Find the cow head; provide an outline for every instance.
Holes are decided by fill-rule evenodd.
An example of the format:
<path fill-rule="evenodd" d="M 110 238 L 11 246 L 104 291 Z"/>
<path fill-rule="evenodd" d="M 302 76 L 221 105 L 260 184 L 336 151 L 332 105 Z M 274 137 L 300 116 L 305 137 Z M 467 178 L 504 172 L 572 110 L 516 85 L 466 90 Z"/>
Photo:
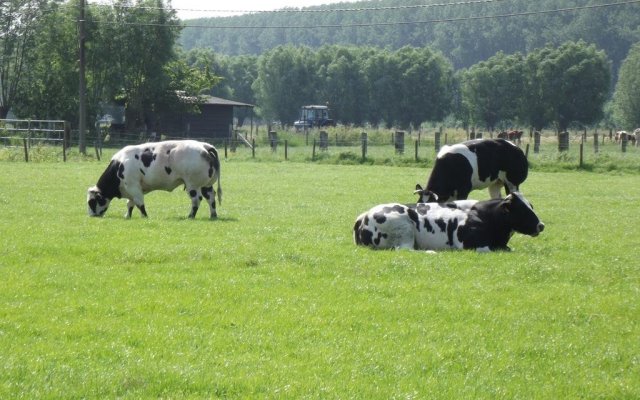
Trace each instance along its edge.
<path fill-rule="evenodd" d="M 98 187 L 95 186 L 88 189 L 87 195 L 87 199 L 88 211 L 89 216 L 98 217 L 102 217 L 107 210 L 109 206 L 111 199 L 104 196 Z"/>
<path fill-rule="evenodd" d="M 416 189 L 413 194 L 417 194 L 419 196 L 418 203 L 438 202 L 438 195 L 431 191 L 422 188 L 420 184 L 416 184 Z"/>
<path fill-rule="evenodd" d="M 501 209 L 505 212 L 511 224 L 513 230 L 517 232 L 535 237 L 541 233 L 544 229 L 545 225 L 541 222 L 539 218 L 535 213 L 531 204 L 518 192 L 513 192 L 500 202 Z"/>

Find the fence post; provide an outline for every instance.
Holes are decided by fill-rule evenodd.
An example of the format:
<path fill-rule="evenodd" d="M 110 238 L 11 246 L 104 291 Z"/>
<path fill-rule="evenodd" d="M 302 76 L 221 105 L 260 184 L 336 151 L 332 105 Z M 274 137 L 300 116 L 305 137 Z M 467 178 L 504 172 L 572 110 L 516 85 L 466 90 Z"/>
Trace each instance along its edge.
<path fill-rule="evenodd" d="M 326 151 L 328 148 L 329 141 L 328 137 L 328 133 L 325 131 L 320 131 L 319 135 L 320 141 L 319 146 L 321 151 Z"/>
<path fill-rule="evenodd" d="M 419 142 L 417 141 L 415 141 L 415 161 L 419 161 L 419 153 L 418 155 L 419 149 Z"/>
<path fill-rule="evenodd" d="M 540 152 L 540 148 L 541 134 L 539 131 L 535 131 L 533 137 L 534 135 L 534 153 L 536 153 L 536 154 Z"/>
<path fill-rule="evenodd" d="M 580 144 L 579 161 L 579 168 L 582 168 L 583 166 L 583 153 L 584 143 L 581 142 Z"/>
<path fill-rule="evenodd" d="M 624 154 L 626 152 L 628 143 L 628 135 L 626 134 L 622 134 L 621 136 L 620 134 L 621 142 L 621 150 Z"/>
<path fill-rule="evenodd" d="M 288 160 L 288 141 L 286 138 L 284 142 L 285 148 L 285 160 Z"/>
<path fill-rule="evenodd" d="M 313 141 L 312 156 L 312 161 L 315 161 L 316 149 L 316 140 L 315 137 Z"/>
<path fill-rule="evenodd" d="M 277 146 L 277 132 L 275 131 L 269 131 L 269 135 L 268 133 L 271 150 L 272 152 L 276 152 Z"/>
<path fill-rule="evenodd" d="M 252 158 L 256 159 L 255 158 L 255 138 L 252 138 Z"/>
<path fill-rule="evenodd" d="M 434 142 L 435 148 L 435 152 L 438 153 L 440 149 L 441 143 L 441 131 L 436 131 L 435 134 Z"/>
<path fill-rule="evenodd" d="M 564 151 L 568 151 L 569 149 L 569 133 L 566 131 L 558 134 L 558 151 L 562 152 Z"/>
<path fill-rule="evenodd" d="M 597 154 L 599 151 L 599 135 L 598 133 L 594 133 L 594 152 Z"/>
<path fill-rule="evenodd" d="M 25 155 L 25 162 L 28 162 L 28 151 L 27 138 L 23 138 L 24 151 Z"/>
<path fill-rule="evenodd" d="M 366 160 L 367 148 L 368 137 L 366 132 L 362 132 L 361 134 L 361 138 L 362 156 L 362 161 Z"/>
<path fill-rule="evenodd" d="M 404 154 L 404 140 L 405 132 L 403 131 L 396 131 L 395 134 L 395 149 L 397 154 Z"/>
<path fill-rule="evenodd" d="M 530 145 L 528 142 L 526 145 L 525 154 L 525 158 L 528 158 L 529 151 L 530 147 Z"/>
<path fill-rule="evenodd" d="M 96 157 L 97 160 L 100 161 L 100 155 L 98 147 L 98 140 L 96 139 L 95 143 L 94 141 L 94 146 Z"/>

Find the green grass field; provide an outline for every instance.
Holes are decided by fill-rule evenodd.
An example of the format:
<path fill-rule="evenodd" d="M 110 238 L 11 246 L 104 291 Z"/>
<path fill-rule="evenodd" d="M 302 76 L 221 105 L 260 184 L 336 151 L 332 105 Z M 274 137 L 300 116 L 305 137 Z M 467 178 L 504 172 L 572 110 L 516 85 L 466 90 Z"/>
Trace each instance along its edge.
<path fill-rule="evenodd" d="M 638 258 L 640 175 L 532 171 L 522 188 L 547 227 L 539 238 L 513 236 L 511 253 L 444 252 L 434 255 L 405 251 L 377 251 L 353 246 L 350 230 L 356 215 L 376 204 L 390 201 L 411 202 L 413 185 L 426 182 L 426 168 L 241 161 L 232 159 L 222 164 L 223 201 L 217 221 L 209 221 L 205 206 L 195 220 L 186 220 L 190 205 L 185 192 L 153 192 L 145 198 L 150 218 L 124 220 L 125 200 L 114 200 L 104 219 L 88 218 L 84 196 L 106 166 L 107 162 L 32 163 L 0 162 L 0 273 L 0 398 L 127 398 L 242 398 L 471 399 L 640 398 L 640 264 Z M 473 198 L 486 199 L 486 191 L 472 193 Z"/>

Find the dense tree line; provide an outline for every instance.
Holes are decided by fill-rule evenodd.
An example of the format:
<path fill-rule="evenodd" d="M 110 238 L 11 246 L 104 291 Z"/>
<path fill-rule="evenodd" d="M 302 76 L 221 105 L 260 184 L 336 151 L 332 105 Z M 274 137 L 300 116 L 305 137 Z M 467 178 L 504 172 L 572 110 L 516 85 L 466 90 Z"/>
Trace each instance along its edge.
<path fill-rule="evenodd" d="M 454 2 L 445 6 L 441 0 L 377 0 L 309 7 L 304 10 L 366 9 L 361 11 L 262 13 L 229 17 L 207 18 L 186 21 L 186 25 L 205 26 L 210 28 L 187 28 L 181 33 L 180 42 L 185 49 L 210 48 L 217 52 L 231 55 L 248 54 L 260 55 L 275 47 L 286 44 L 316 48 L 326 45 L 368 46 L 397 49 L 407 46 L 422 48 L 427 45 L 442 52 L 453 64 L 456 69 L 469 67 L 492 56 L 500 51 L 510 55 L 519 52 L 526 54 L 548 44 L 558 46 L 568 41 L 584 40 L 606 51 L 616 71 L 632 44 L 640 40 L 640 5 L 636 4 L 561 12 L 534 13 L 545 10 L 570 9 L 574 7 L 612 3 L 608 0 L 558 0 L 471 2 Z M 525 15 L 502 18 L 475 19 L 482 16 L 496 16 L 525 13 Z M 400 7 L 418 5 L 431 5 L 431 7 Z M 394 22 L 416 22 L 407 24 L 391 24 Z M 453 22 L 427 22 L 453 20 Z"/>
<path fill-rule="evenodd" d="M 111 5 L 93 5 L 87 9 L 87 68 L 89 115 L 96 118 L 103 102 L 125 105 L 128 129 L 150 127 L 161 129 L 165 120 L 185 112 L 196 112 L 193 101 L 183 101 L 199 94 L 211 94 L 257 105 L 258 115 L 266 120 L 291 124 L 296 118 L 300 105 L 329 103 L 335 119 L 344 124 L 416 127 L 425 122 L 452 119 L 464 125 L 492 129 L 510 126 L 553 127 L 563 130 L 573 123 L 588 125 L 598 122 L 603 116 L 604 103 L 611 95 L 611 76 L 617 72 L 608 54 L 593 42 L 571 41 L 532 48 L 525 52 L 494 52 L 465 68 L 456 70 L 454 60 L 436 46 L 412 46 L 392 47 L 329 45 L 314 47 L 289 44 L 277 46 L 259 55 L 226 55 L 208 48 L 184 50 L 177 45 L 180 29 L 174 10 L 163 8 L 163 0 L 139 0 L 133 8 L 129 0 L 117 0 Z M 77 22 L 77 0 L 67 3 L 51 0 L 8 0 L 0 4 L 0 119 L 11 108 L 18 117 L 63 119 L 76 122 L 78 105 Z M 627 57 L 610 107 L 621 124 L 636 124 L 640 109 L 637 92 L 639 50 L 636 45 Z"/>
<path fill-rule="evenodd" d="M 568 42 L 558 47 L 547 46 L 525 55 L 500 53 L 455 74 L 451 63 L 439 52 L 427 47 L 421 48 L 405 47 L 396 51 L 364 47 L 325 46 L 315 51 L 307 47 L 280 46 L 254 59 L 256 66 L 248 70 L 253 78 L 253 98 L 247 88 L 249 78 L 236 88 L 233 84 L 231 69 L 222 67 L 215 69 L 223 78 L 224 93 L 244 92 L 247 96 L 240 100 L 258 104 L 260 116 L 290 125 L 295 119 L 302 104 L 329 104 L 336 120 L 342 123 L 360 125 L 365 123 L 406 128 L 420 126 L 423 122 L 443 120 L 451 114 L 462 124 L 491 130 L 516 125 L 540 129 L 552 126 L 565 131 L 570 124 L 591 125 L 603 117 L 603 106 L 610 93 L 610 62 L 604 52 L 584 42 Z M 233 65 L 233 57 L 227 57 L 220 65 Z"/>

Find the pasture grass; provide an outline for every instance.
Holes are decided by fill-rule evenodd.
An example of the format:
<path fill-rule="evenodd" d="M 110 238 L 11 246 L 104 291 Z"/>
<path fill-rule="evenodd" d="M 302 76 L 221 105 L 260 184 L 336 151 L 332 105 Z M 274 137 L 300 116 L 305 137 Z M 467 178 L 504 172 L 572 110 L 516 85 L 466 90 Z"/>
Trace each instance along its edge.
<path fill-rule="evenodd" d="M 487 398 L 640 398 L 640 269 L 637 257 L 638 221 L 634 206 L 640 196 L 640 176 L 633 174 L 608 175 L 585 172 L 532 172 L 522 188 L 547 226 L 539 238 L 513 236 L 510 253 L 441 252 L 435 255 L 405 251 L 376 251 L 352 245 L 351 230 L 355 217 L 375 204 L 395 201 L 412 203 L 414 183 L 427 180 L 425 168 L 351 165 L 347 166 L 284 162 L 248 162 L 231 159 L 222 164 L 223 201 L 217 221 L 209 221 L 204 208 L 195 220 L 188 220 L 189 202 L 185 192 L 153 192 L 145 198 L 150 218 L 142 219 L 136 210 L 131 220 L 124 220 L 125 200 L 114 200 L 104 219 L 86 217 L 86 188 L 95 183 L 107 162 L 32 163 L 0 162 L 0 244 L 0 398 L 381 398 Z M 471 193 L 473 198 L 488 198 L 484 191 Z"/>

